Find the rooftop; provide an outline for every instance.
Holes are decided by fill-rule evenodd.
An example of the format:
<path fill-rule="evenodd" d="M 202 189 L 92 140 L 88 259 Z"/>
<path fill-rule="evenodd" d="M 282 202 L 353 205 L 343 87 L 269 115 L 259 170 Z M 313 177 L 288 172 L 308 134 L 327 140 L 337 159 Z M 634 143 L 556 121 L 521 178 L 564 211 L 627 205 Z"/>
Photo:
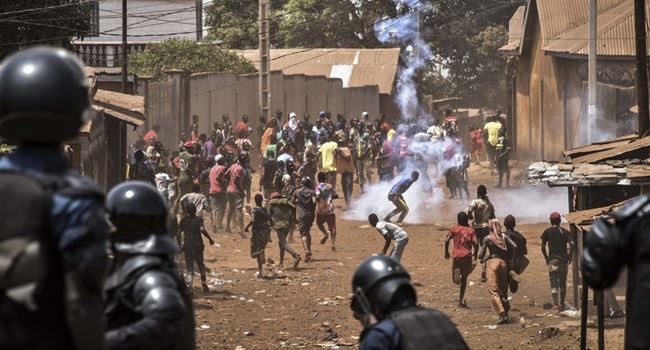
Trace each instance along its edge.
<path fill-rule="evenodd" d="M 341 79 L 344 87 L 378 86 L 380 94 L 391 94 L 394 86 L 399 64 L 400 54 L 400 48 L 376 49 L 319 48 L 315 49 L 271 49 L 271 71 L 281 71 L 286 75 L 294 75 L 321 76 Z M 259 50 L 241 50 L 240 54 L 250 60 L 259 70 Z"/>
<path fill-rule="evenodd" d="M 519 9 L 514 15 L 510 21 L 509 42 L 499 50 L 503 52 L 516 55 L 521 54 L 522 43 L 532 39 L 531 10 L 535 10 L 538 15 L 542 45 L 542 50 L 550 54 L 558 54 L 580 56 L 586 56 L 588 52 L 588 1 L 544 0 L 531 0 L 523 17 Z M 635 56 L 633 5 L 633 0 L 598 0 L 598 44 L 597 51 L 599 56 Z M 649 15 L 650 2 L 646 6 L 646 14 Z M 650 33 L 649 29 L 646 25 L 646 30 Z"/>

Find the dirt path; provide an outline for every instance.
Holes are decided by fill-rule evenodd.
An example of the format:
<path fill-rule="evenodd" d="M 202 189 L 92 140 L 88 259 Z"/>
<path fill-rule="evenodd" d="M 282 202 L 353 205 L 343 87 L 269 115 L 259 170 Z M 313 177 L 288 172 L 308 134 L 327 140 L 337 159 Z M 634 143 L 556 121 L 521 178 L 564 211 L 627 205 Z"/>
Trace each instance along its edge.
<path fill-rule="evenodd" d="M 212 291 L 207 293 L 195 291 L 195 307 L 198 343 L 201 349 L 260 349 L 293 348 L 319 349 L 356 348 L 361 325 L 353 318 L 349 308 L 352 275 L 358 263 L 368 256 L 381 250 L 384 241 L 379 234 L 365 223 L 338 219 L 337 224 L 339 235 L 336 252 L 330 252 L 329 245 L 321 246 L 315 237 L 314 262 L 302 265 L 298 271 L 286 270 L 271 265 L 267 266 L 267 272 L 274 275 L 273 279 L 260 280 L 255 277 L 256 263 L 249 256 L 249 242 L 232 235 L 214 235 L 220 246 L 206 247 L 206 263 L 217 275 L 209 277 Z M 531 264 L 523 276 L 524 280 L 518 293 L 512 296 L 511 323 L 495 327 L 496 317 L 488 297 L 487 287 L 479 282 L 480 273 L 478 269 L 471 275 L 466 297 L 470 309 L 456 309 L 458 289 L 451 281 L 451 262 L 444 259 L 443 248 L 446 231 L 457 211 L 465 206 L 465 202 L 448 202 L 430 217 L 427 224 L 405 226 L 410 238 L 402 262 L 412 276 L 422 305 L 443 311 L 455 322 L 472 349 L 498 348 L 503 349 L 576 349 L 579 345 L 579 317 L 561 317 L 541 306 L 550 301 L 550 289 L 545 265 L 541 256 L 539 237 L 546 224 L 520 223 L 517 228 L 527 236 Z M 607 334 L 607 348 L 622 348 L 622 327 L 620 322 L 611 324 Z M 277 238 L 267 248 L 267 257 L 278 262 Z M 595 330 L 591 327 L 589 337 L 591 348 L 595 347 Z M 293 246 L 302 253 L 301 245 L 297 239 Z M 572 302 L 571 281 L 569 276 L 569 302 Z M 315 226 L 311 233 L 320 239 Z"/>

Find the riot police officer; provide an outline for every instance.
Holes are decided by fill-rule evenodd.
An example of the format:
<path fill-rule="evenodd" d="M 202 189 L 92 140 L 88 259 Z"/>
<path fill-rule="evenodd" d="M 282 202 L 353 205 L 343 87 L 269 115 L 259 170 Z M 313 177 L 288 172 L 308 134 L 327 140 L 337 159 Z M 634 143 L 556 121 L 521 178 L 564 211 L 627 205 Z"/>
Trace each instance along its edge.
<path fill-rule="evenodd" d="M 585 235 L 584 247 L 581 267 L 584 278 L 590 287 L 597 289 L 605 289 L 611 287 L 616 281 L 622 269 L 627 266 L 628 273 L 626 294 L 626 310 L 625 349 L 650 349 L 650 343 L 650 305 L 648 297 L 650 293 L 650 286 L 647 281 L 650 274 L 650 235 L 648 231 L 650 227 L 650 195 L 644 195 L 631 200 L 618 210 L 613 216 L 613 220 L 598 219 L 592 226 L 592 230 Z"/>
<path fill-rule="evenodd" d="M 111 236 L 111 243 L 114 256 L 114 266 L 105 286 L 107 298 L 106 310 L 107 328 L 106 340 L 108 349 L 138 349 L 142 350 L 157 349 L 183 350 L 195 348 L 194 319 L 191 298 L 183 282 L 176 272 L 173 255 L 179 252 L 179 248 L 169 233 L 167 226 L 168 210 L 166 201 L 154 186 L 144 182 L 134 181 L 120 184 L 110 191 L 107 196 L 107 211 L 116 231 Z"/>
<path fill-rule="evenodd" d="M 468 349 L 464 339 L 450 320 L 443 314 L 438 311 L 424 308 L 417 306 L 417 299 L 416 292 L 410 281 L 410 276 L 398 262 L 389 257 L 383 256 L 373 256 L 360 264 L 353 277 L 352 285 L 354 294 L 351 307 L 356 318 L 360 320 L 365 327 L 361 337 L 360 349 L 412 350 L 439 349 Z"/>
<path fill-rule="evenodd" d="M 86 84 L 82 65 L 76 57 L 64 50 L 40 47 L 24 50 L 6 59 L 0 67 L 0 138 L 17 145 L 16 151 L 0 160 L 0 262 L 0 349 L 104 349 L 104 330 L 102 288 L 106 271 L 107 255 L 106 243 L 108 230 L 101 192 L 92 184 L 71 169 L 62 151 L 62 143 L 78 134 L 79 129 L 86 120 L 90 109 L 89 88 Z"/>

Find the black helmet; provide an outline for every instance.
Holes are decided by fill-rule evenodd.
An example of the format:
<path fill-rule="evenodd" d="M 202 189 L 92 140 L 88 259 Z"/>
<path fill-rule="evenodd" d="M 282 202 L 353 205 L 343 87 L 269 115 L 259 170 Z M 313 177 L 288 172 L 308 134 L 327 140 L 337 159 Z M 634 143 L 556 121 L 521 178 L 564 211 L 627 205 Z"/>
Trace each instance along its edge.
<path fill-rule="evenodd" d="M 82 63 L 72 54 L 62 49 L 38 47 L 21 51 L 4 60 L 0 66 L 0 137 L 19 143 L 39 142 L 56 144 L 74 137 L 88 117 L 90 108 L 89 89 L 86 82 Z"/>
<path fill-rule="evenodd" d="M 302 176 L 301 182 L 304 187 L 312 187 L 312 181 L 310 177 L 306 176 L 304 176 L 303 178 Z"/>
<path fill-rule="evenodd" d="M 390 309 L 392 305 L 393 298 L 400 289 L 407 288 L 413 296 L 415 303 L 415 290 L 410 282 L 410 276 L 406 270 L 395 260 L 389 257 L 383 256 L 374 256 L 367 259 L 360 264 L 353 276 L 352 287 L 355 298 L 361 297 L 365 297 L 372 308 L 372 312 L 379 316 Z"/>
<path fill-rule="evenodd" d="M 180 249 L 170 236 L 167 226 L 168 207 L 165 198 L 151 185 L 145 182 L 137 181 L 129 181 L 116 186 L 108 193 L 106 203 L 108 213 L 110 219 L 117 229 L 112 238 L 115 250 L 123 253 L 136 254 L 174 254 Z"/>

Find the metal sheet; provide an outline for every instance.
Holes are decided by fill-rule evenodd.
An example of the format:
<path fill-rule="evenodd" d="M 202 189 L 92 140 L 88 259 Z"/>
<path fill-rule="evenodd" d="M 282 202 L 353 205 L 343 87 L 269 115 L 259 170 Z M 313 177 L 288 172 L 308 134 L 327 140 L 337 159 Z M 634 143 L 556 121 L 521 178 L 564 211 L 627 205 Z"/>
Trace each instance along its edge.
<path fill-rule="evenodd" d="M 376 49 L 348 49 L 344 48 L 338 49 L 321 48 L 316 49 L 271 49 L 271 71 L 281 71 L 286 75 L 292 75 L 301 74 L 311 76 L 320 76 L 331 77 L 334 66 L 352 66 L 348 87 L 378 86 L 381 94 L 390 94 L 393 89 L 400 58 L 400 48 Z M 238 52 L 243 56 L 251 61 L 257 68 L 259 65 L 259 50 L 243 50 Z"/>

